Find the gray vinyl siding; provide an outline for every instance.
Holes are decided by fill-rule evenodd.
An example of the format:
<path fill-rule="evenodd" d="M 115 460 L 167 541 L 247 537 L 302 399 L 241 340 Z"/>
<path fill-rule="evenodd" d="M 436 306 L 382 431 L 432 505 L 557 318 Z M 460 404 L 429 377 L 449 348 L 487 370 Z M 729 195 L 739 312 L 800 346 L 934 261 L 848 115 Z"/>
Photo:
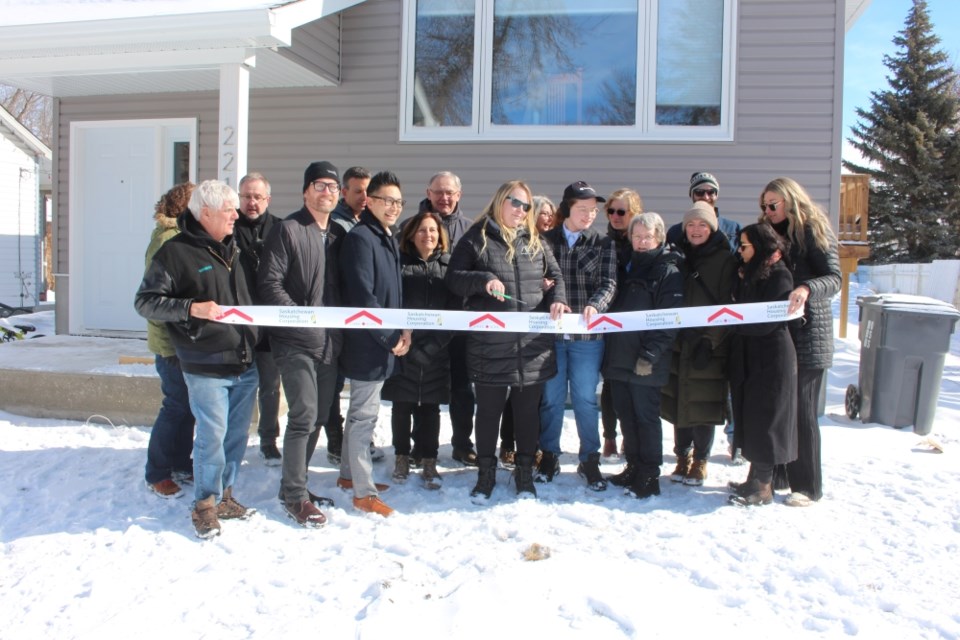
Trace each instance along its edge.
<path fill-rule="evenodd" d="M 295 29 L 292 34 L 292 47 L 278 49 L 278 53 L 284 57 L 294 61 L 303 66 L 334 82 L 338 82 L 340 78 L 340 15 L 335 15 L 314 22 Z"/>
<path fill-rule="evenodd" d="M 470 216 L 476 215 L 502 182 L 516 178 L 526 179 L 535 191 L 557 200 L 566 184 L 583 178 L 604 194 L 626 185 L 640 190 L 646 209 L 661 213 L 668 224 L 678 221 L 690 203 L 687 193 L 689 175 L 702 169 L 715 173 L 721 183 L 720 214 L 746 224 L 757 219 L 759 190 L 772 178 L 783 175 L 795 178 L 836 218 L 839 203 L 844 9 L 842 0 L 740 0 L 738 12 L 735 125 L 733 142 L 691 143 L 616 142 L 612 143 L 398 143 L 402 1 L 398 0 L 369 0 L 342 13 L 338 34 L 333 19 L 305 27 L 298 43 L 330 43 L 336 34 L 341 44 L 340 85 L 332 87 L 251 91 L 248 169 L 262 172 L 272 182 L 272 212 L 282 215 L 301 207 L 302 170 L 310 161 L 326 159 L 343 170 L 352 165 L 394 170 L 401 179 L 409 204 L 403 216 L 412 214 L 433 172 L 450 169 L 461 176 L 464 186 L 462 207 Z M 61 99 L 60 107 L 57 194 L 57 271 L 64 274 L 67 266 L 69 126 L 72 120 L 190 117 L 199 118 L 198 179 L 216 177 L 217 94 L 213 92 Z M 330 71 L 335 55 L 331 51 L 314 52 L 313 62 Z"/>

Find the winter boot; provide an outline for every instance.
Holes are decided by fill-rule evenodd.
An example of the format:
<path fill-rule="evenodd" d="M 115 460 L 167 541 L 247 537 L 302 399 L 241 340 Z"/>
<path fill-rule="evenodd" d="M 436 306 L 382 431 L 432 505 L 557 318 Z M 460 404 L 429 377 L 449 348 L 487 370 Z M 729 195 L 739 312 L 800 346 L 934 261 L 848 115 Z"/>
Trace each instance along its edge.
<path fill-rule="evenodd" d="M 534 485 L 533 468 L 534 456 L 525 454 L 517 454 L 515 457 L 515 465 L 514 476 L 516 489 L 518 498 L 537 498 L 537 493 Z"/>
<path fill-rule="evenodd" d="M 220 535 L 221 529 L 217 514 L 217 507 L 215 501 L 215 496 L 211 495 L 195 503 L 191 516 L 197 537 L 203 539 L 208 539 Z"/>
<path fill-rule="evenodd" d="M 343 436 L 343 424 L 340 422 L 336 424 L 326 425 L 325 429 L 327 437 L 327 458 L 329 463 L 335 465 L 339 465 L 341 460 Z"/>
<path fill-rule="evenodd" d="M 645 499 L 656 495 L 660 495 L 659 477 L 647 476 L 637 474 L 630 486 L 626 489 L 626 493 L 638 499 Z"/>
<path fill-rule="evenodd" d="M 422 458 L 422 468 L 421 477 L 425 488 L 432 490 L 439 490 L 442 486 L 442 479 L 437 470 L 436 464 L 437 462 L 436 458 Z"/>
<path fill-rule="evenodd" d="M 399 484 L 405 483 L 410 473 L 409 456 L 401 454 L 396 454 L 395 468 L 392 477 L 395 482 Z"/>
<path fill-rule="evenodd" d="M 683 480 L 683 484 L 690 486 L 701 486 L 707 477 L 707 460 L 694 460 L 691 465 L 686 476 Z"/>
<path fill-rule="evenodd" d="M 603 477 L 599 469 L 600 453 L 590 453 L 587 460 L 578 465 L 577 471 L 578 475 L 586 480 L 587 487 L 594 491 L 605 491 L 607 488 L 607 482 Z"/>
<path fill-rule="evenodd" d="M 543 483 L 552 482 L 553 478 L 560 473 L 560 466 L 558 456 L 552 452 L 547 451 L 543 451 L 537 469 L 534 479 L 537 482 Z M 517 457 L 519 466 L 519 454 Z"/>
<path fill-rule="evenodd" d="M 259 452 L 259 456 L 264 462 L 265 466 L 280 466 L 282 463 L 282 456 L 276 444 L 276 439 L 272 440 L 261 440 Z"/>
<path fill-rule="evenodd" d="M 474 502 L 478 504 L 482 504 L 489 500 L 496 482 L 496 468 L 497 460 L 495 456 L 483 456 L 477 458 L 478 474 L 477 482 L 470 495 Z"/>
<path fill-rule="evenodd" d="M 749 481 L 745 487 L 736 495 L 730 496 L 729 500 L 731 504 L 742 506 L 758 506 L 767 505 L 773 502 L 773 492 L 772 483 L 762 483 L 755 479 Z"/>
<path fill-rule="evenodd" d="M 224 520 L 234 519 L 245 520 L 255 513 L 256 509 L 246 507 L 236 501 L 232 495 L 232 487 L 227 487 L 224 491 L 220 502 L 217 506 L 217 515 L 219 519 Z"/>
<path fill-rule="evenodd" d="M 607 477 L 608 482 L 619 487 L 629 487 L 633 482 L 638 472 L 636 466 L 632 461 L 628 460 L 623 470 L 619 473 Z"/>
<path fill-rule="evenodd" d="M 617 445 L 616 438 L 605 438 L 602 451 L 602 458 L 607 459 L 614 459 L 618 458 Z"/>
<path fill-rule="evenodd" d="M 676 466 L 671 475 L 671 481 L 678 483 L 683 482 L 687 475 L 692 465 L 692 453 L 685 456 L 678 456 Z"/>

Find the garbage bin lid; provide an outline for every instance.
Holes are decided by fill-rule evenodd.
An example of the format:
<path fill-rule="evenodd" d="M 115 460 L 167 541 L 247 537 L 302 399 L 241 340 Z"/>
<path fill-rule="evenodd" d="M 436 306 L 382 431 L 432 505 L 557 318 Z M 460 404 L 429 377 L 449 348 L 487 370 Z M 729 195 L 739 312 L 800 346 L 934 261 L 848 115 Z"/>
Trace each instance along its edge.
<path fill-rule="evenodd" d="M 883 293 L 874 295 L 860 296 L 856 299 L 858 306 L 881 307 L 883 313 L 890 312 L 917 313 L 921 314 L 960 317 L 960 311 L 950 304 L 931 297 L 894 293 Z"/>

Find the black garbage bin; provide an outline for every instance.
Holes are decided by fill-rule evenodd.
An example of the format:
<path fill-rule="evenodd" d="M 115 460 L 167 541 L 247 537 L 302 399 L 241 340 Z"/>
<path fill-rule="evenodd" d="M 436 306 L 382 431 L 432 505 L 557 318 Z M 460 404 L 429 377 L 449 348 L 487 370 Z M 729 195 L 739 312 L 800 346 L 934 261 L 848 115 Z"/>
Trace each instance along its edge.
<path fill-rule="evenodd" d="M 861 343 L 859 386 L 849 385 L 846 396 L 846 413 L 853 420 L 859 412 L 862 422 L 872 422 L 900 428 L 912 425 L 916 434 L 925 435 L 932 430 L 945 357 L 960 312 L 951 305 L 932 298 L 899 294 L 859 296 L 857 302 L 860 309 L 859 336 Z"/>

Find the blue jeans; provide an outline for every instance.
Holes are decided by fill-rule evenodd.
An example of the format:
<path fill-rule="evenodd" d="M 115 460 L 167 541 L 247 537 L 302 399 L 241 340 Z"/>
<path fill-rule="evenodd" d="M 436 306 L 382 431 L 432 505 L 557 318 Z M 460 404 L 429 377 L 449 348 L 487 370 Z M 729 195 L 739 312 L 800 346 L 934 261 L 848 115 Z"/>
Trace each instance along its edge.
<path fill-rule="evenodd" d="M 569 387 L 580 444 L 579 451 L 579 461 L 586 461 L 589 455 L 600 451 L 599 412 L 596 395 L 604 352 L 603 340 L 583 341 L 560 340 L 556 342 L 557 375 L 545 383 L 540 415 L 541 419 L 540 442 L 541 450 L 559 454 L 566 396 Z"/>
<path fill-rule="evenodd" d="M 256 399 L 259 380 L 257 367 L 253 365 L 239 376 L 216 377 L 184 373 L 189 392 L 190 405 L 196 420 L 196 433 L 193 450 L 195 499 L 199 501 L 213 495 L 216 502 L 220 501 L 224 488 L 233 486 L 246 449 L 253 408 Z"/>
<path fill-rule="evenodd" d="M 189 405 L 188 391 L 177 356 L 166 357 L 155 355 L 155 365 L 160 381 L 163 398 L 161 406 L 150 433 L 145 470 L 145 480 L 152 484 L 171 478 L 174 471 L 190 472 L 192 468 L 191 453 L 193 445 L 194 418 Z"/>

